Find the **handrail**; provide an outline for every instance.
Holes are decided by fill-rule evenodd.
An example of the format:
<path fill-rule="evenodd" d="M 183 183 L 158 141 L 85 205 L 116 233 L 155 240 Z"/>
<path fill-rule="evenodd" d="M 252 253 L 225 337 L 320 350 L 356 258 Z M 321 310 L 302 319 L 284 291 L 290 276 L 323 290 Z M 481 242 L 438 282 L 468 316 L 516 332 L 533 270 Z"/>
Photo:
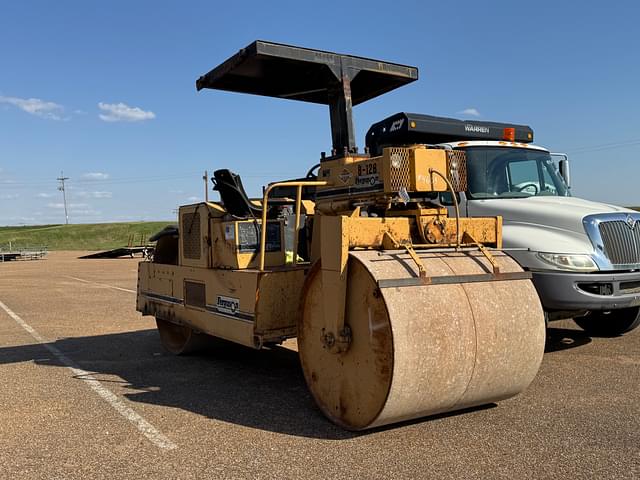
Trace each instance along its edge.
<path fill-rule="evenodd" d="M 451 193 L 454 205 L 456 225 L 456 251 L 460 249 L 461 244 L 460 225 L 460 215 L 458 199 L 455 191 L 452 185 L 447 177 L 437 170 L 430 168 L 428 172 L 432 175 L 435 174 L 442 178 L 446 184 L 450 193 Z"/>
<path fill-rule="evenodd" d="M 302 188 L 306 186 L 323 186 L 328 185 L 328 181 L 286 181 L 282 182 L 277 182 L 269 184 L 265 190 L 263 196 L 261 226 L 260 251 L 259 270 L 264 271 L 265 256 L 266 250 L 266 238 L 267 226 L 268 198 L 271 191 L 276 187 L 291 186 L 297 187 L 296 199 L 295 222 L 294 245 L 293 260 L 294 266 L 297 262 L 298 232 L 299 228 L 301 203 Z"/>

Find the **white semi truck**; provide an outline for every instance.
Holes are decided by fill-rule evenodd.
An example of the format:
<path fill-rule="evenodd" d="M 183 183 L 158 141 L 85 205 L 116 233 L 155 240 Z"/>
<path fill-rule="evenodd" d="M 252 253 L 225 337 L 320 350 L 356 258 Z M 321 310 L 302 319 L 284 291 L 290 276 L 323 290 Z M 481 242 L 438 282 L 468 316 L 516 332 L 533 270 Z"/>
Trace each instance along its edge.
<path fill-rule="evenodd" d="M 367 147 L 374 156 L 386 145 L 423 143 L 466 152 L 467 189 L 457 197 L 461 216 L 503 216 L 503 246 L 522 267 L 531 272 L 548 320 L 571 318 L 591 336 L 616 336 L 629 332 L 640 325 L 640 213 L 626 208 L 571 197 L 569 165 L 566 155 L 561 155 L 558 163 L 547 149 L 533 144 L 533 132 L 528 126 L 476 121 L 466 121 L 408 113 L 399 113 L 371 126 L 367 134 Z M 441 195 L 442 203 L 449 206 L 454 204 L 450 195 Z"/>

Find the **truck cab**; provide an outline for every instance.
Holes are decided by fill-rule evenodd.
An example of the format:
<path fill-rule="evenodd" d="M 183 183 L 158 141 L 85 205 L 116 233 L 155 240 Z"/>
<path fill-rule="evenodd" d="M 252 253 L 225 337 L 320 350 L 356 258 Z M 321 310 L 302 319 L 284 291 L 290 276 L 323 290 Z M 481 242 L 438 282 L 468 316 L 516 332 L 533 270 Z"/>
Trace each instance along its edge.
<path fill-rule="evenodd" d="M 565 154 L 558 163 L 548 150 L 532 143 L 533 133 L 529 127 L 491 122 L 467 121 L 401 113 L 374 125 L 367 134 L 368 146 L 374 150 L 390 143 L 430 143 L 445 149 L 465 151 L 467 186 L 456 198 L 461 216 L 501 216 L 503 220 L 503 247 L 523 268 L 530 271 L 548 320 L 571 318 L 590 335 L 619 336 L 640 326 L 640 213 L 626 208 L 573 197 L 570 192 L 568 162 Z M 454 202 L 451 195 L 443 194 L 440 200 L 453 211 Z"/>

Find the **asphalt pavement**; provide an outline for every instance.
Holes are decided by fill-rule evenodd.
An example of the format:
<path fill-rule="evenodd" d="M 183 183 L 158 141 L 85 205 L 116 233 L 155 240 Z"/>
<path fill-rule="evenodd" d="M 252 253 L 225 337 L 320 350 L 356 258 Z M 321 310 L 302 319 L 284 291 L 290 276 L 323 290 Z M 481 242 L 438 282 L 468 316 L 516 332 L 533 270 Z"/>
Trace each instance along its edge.
<path fill-rule="evenodd" d="M 542 368 L 528 390 L 512 399 L 484 407 L 357 433 L 347 432 L 327 421 L 317 409 L 305 385 L 294 342 L 260 352 L 219 341 L 197 356 L 173 357 L 162 349 L 153 319 L 135 312 L 135 298 L 137 259 L 79 260 L 80 252 L 51 252 L 45 260 L 0 263 L 0 479 L 78 479 L 151 478 L 168 479 L 261 478 L 466 479 L 519 478 L 625 479 L 640 478 L 640 329 L 620 338 L 591 338 L 570 321 L 552 323 Z"/>

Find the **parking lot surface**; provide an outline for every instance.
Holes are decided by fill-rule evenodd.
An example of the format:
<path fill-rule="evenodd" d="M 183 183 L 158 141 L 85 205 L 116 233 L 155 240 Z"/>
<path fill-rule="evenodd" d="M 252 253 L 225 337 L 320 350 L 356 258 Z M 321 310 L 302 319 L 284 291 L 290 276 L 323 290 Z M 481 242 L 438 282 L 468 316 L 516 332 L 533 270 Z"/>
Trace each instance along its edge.
<path fill-rule="evenodd" d="M 163 478 L 178 479 L 221 478 L 453 478 L 457 479 L 526 478 L 640 478 L 640 329 L 620 339 L 590 338 L 570 321 L 552 323 L 542 368 L 531 386 L 522 395 L 494 405 L 359 433 L 346 432 L 327 421 L 317 409 L 304 382 L 293 342 L 268 350 L 259 351 L 219 342 L 197 356 L 175 357 L 162 350 L 153 319 L 135 312 L 136 271 L 138 259 L 78 260 L 79 252 L 52 252 L 46 260 L 0 263 L 0 478 L 15 479 Z"/>

